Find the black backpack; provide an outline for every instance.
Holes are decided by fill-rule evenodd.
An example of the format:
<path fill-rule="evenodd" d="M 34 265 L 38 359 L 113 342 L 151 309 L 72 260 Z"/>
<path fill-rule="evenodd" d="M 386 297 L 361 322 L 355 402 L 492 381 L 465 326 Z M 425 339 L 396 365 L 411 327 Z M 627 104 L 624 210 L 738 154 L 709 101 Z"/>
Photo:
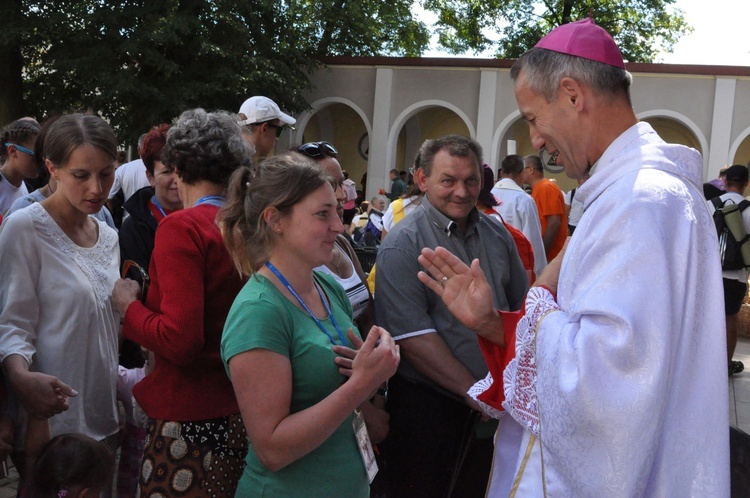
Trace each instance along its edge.
<path fill-rule="evenodd" d="M 731 206 L 735 202 L 728 200 L 722 202 L 720 197 L 710 199 L 715 209 L 713 214 L 713 218 L 719 239 L 719 244 L 722 266 L 722 270 L 737 270 L 750 267 L 750 261 L 746 264 L 743 258 L 741 250 L 743 245 L 750 240 L 750 235 L 746 234 L 743 227 L 744 236 L 738 241 L 726 224 L 724 208 L 729 201 Z M 737 205 L 741 214 L 750 204 L 749 200 L 743 200 Z"/>

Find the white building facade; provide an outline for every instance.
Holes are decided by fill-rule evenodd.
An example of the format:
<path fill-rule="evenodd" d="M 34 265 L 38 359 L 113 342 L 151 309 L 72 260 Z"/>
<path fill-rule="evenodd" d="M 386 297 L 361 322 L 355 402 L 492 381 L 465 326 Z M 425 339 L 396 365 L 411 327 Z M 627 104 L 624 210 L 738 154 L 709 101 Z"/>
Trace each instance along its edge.
<path fill-rule="evenodd" d="M 359 185 L 363 173 L 367 173 L 366 199 L 372 197 L 379 189 L 390 190 L 389 171 L 393 168 L 408 171 L 423 140 L 453 133 L 464 134 L 476 139 L 484 148 L 484 161 L 496 171 L 500 162 L 508 153 L 535 154 L 529 139 L 528 130 L 517 109 L 510 72 L 513 61 L 492 59 L 452 59 L 361 57 L 326 58 L 327 67 L 312 74 L 313 89 L 306 95 L 312 109 L 298 117 L 297 131 L 289 137 L 289 145 L 306 141 L 327 140 L 339 148 L 341 165 Z M 750 160 L 750 67 L 716 66 L 690 66 L 659 64 L 628 64 L 627 68 L 633 75 L 632 98 L 637 117 L 651 124 L 666 141 L 690 145 L 703 154 L 704 180 L 715 178 L 724 165 L 747 164 Z M 575 187 L 573 180 L 551 168 L 546 175 L 557 180 L 563 191 Z"/>

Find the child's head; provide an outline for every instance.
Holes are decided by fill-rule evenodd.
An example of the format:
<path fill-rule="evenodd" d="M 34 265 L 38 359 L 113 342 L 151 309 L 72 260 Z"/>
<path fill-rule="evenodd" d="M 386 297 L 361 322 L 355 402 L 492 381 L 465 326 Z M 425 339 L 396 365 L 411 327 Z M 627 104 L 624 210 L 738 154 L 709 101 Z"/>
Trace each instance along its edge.
<path fill-rule="evenodd" d="M 7 165 L 11 167 L 13 171 L 5 171 L 10 175 L 17 176 L 20 178 L 36 178 L 38 172 L 34 158 L 34 146 L 37 135 L 39 134 L 40 126 L 38 122 L 30 118 L 22 118 L 11 123 L 5 126 L 2 130 L 0 138 L 0 160 Z"/>
<path fill-rule="evenodd" d="M 52 498 L 64 497 L 68 498 L 89 497 L 98 497 L 101 491 L 112 485 L 112 478 L 114 470 L 114 456 L 105 444 L 82 434 L 71 433 L 54 437 L 44 447 L 38 459 L 34 472 L 33 489 L 35 497 Z"/>

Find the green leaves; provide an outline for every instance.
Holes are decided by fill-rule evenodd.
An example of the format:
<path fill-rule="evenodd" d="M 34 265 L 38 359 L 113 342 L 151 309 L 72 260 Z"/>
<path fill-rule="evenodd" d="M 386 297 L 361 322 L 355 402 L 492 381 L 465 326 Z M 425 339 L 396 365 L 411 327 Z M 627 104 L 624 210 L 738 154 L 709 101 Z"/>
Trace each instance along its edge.
<path fill-rule="evenodd" d="M 438 14 L 438 20 L 435 26 L 441 47 L 452 53 L 495 51 L 497 58 L 516 58 L 533 46 L 545 34 L 559 25 L 592 16 L 596 22 L 614 36 L 626 60 L 630 62 L 653 62 L 660 51 L 670 52 L 681 36 L 691 31 L 680 10 L 673 7 L 674 0 L 547 0 L 541 1 L 523 0 L 421 0 L 424 9 Z M 492 33 L 502 33 L 498 39 L 493 40 Z"/>
<path fill-rule="evenodd" d="M 628 61 L 652 61 L 660 50 L 669 50 L 688 29 L 680 12 L 672 8 L 673 0 L 415 0 L 118 0 L 60 0 L 52 1 L 2 0 L 6 22 L 0 34 L 0 117 L 5 123 L 22 115 L 34 115 L 41 119 L 57 113 L 80 110 L 98 112 L 111 122 L 123 143 L 134 143 L 139 135 L 157 123 L 168 122 L 191 106 L 235 111 L 249 95 L 268 95 L 286 110 L 296 113 L 308 108 L 302 94 L 310 85 L 308 74 L 320 66 L 320 56 L 341 55 L 360 56 L 381 55 L 420 56 L 430 44 L 431 31 L 411 10 L 416 3 L 439 16 L 434 31 L 441 46 L 452 53 L 495 51 L 498 57 L 518 57 L 553 27 L 588 16 L 593 9 L 595 21 L 614 35 Z"/>

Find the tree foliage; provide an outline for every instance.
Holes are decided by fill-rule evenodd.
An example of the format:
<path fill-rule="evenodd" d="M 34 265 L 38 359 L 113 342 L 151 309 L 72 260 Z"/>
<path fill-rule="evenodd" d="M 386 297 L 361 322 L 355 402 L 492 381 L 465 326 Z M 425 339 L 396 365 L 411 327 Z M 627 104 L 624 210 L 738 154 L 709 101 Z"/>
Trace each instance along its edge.
<path fill-rule="evenodd" d="M 291 113 L 308 108 L 302 94 L 310 87 L 309 73 L 320 66 L 319 57 L 334 55 L 385 55 L 420 56 L 429 45 L 431 32 L 412 10 L 412 0 L 58 0 L 52 1 L 0 0 L 5 23 L 0 35 L 0 118 L 4 124 L 24 114 L 43 118 L 57 113 L 82 110 L 98 113 L 110 121 L 124 143 L 131 143 L 153 124 L 170 121 L 182 111 L 194 107 L 234 110 L 250 95 L 268 95 Z M 628 61 L 650 61 L 661 47 L 669 48 L 687 28 L 679 12 L 667 12 L 674 0 L 568 0 L 537 2 L 529 0 L 416 0 L 417 4 L 440 15 L 435 29 L 440 45 L 453 52 L 480 51 L 495 47 L 499 56 L 517 57 L 554 26 L 587 16 L 592 8 L 597 22 L 615 35 Z M 492 30 L 501 32 L 500 41 L 492 41 L 485 34 Z"/>
<path fill-rule="evenodd" d="M 680 10 L 673 7 L 674 0 L 436 0 L 423 0 L 424 9 L 437 13 L 438 19 L 435 27 L 441 45 L 451 53 L 480 52 L 494 49 L 499 58 L 516 58 L 535 45 L 540 38 L 557 26 L 592 16 L 597 23 L 613 35 L 627 62 L 653 62 L 660 52 L 670 52 L 681 36 L 691 31 Z M 498 40 L 490 39 L 489 33 L 499 33 Z"/>
<path fill-rule="evenodd" d="M 9 5 L 18 18 L 14 30 L 0 34 L 0 59 L 11 60 L 2 47 L 17 48 L 22 62 L 24 87 L 14 89 L 0 81 L 0 102 L 24 102 L 24 106 L 4 112 L 0 104 L 0 116 L 6 122 L 22 113 L 43 117 L 62 112 L 80 110 L 99 113 L 111 122 L 123 141 L 129 143 L 155 123 L 169 122 L 183 110 L 194 107 L 235 110 L 250 95 L 268 95 L 292 113 L 308 108 L 302 94 L 310 85 L 308 73 L 319 66 L 318 57 L 328 55 L 395 55 L 416 56 L 422 53 L 430 41 L 425 25 L 412 17 L 410 0 L 377 1 L 243 0 L 63 0 L 32 2 L 16 0 Z"/>

